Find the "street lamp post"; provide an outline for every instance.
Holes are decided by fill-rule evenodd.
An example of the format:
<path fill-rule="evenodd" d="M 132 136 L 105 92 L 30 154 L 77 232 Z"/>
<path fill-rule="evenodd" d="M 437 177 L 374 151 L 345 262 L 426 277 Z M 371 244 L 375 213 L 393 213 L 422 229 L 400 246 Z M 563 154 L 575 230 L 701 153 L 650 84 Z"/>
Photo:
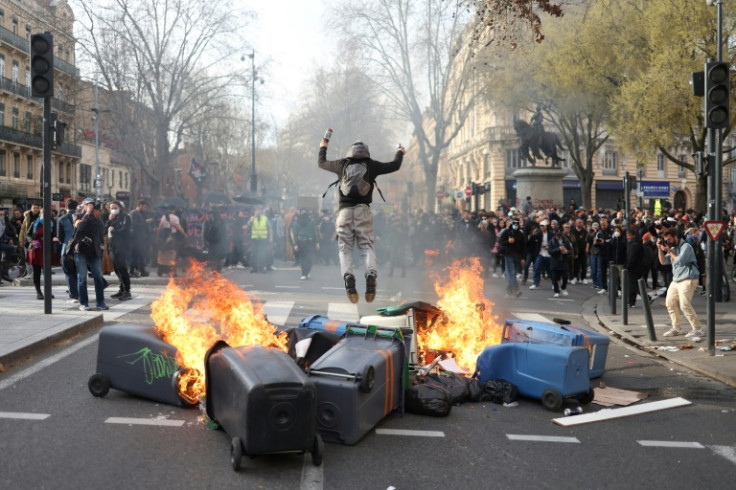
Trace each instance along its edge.
<path fill-rule="evenodd" d="M 250 189 L 251 193 L 255 194 L 257 190 L 257 183 L 255 151 L 255 92 L 256 72 L 254 60 L 254 52 L 253 50 L 249 56 L 252 63 L 252 100 L 251 109 L 252 107 L 251 116 L 251 170 Z"/>
<path fill-rule="evenodd" d="M 103 186 L 102 177 L 100 172 L 99 155 L 99 114 L 102 113 L 110 112 L 110 109 L 100 110 L 98 106 L 98 87 L 97 80 L 95 80 L 95 108 L 88 109 L 95 114 L 92 118 L 95 123 L 95 177 L 94 181 L 95 191 L 95 198 L 98 203 L 102 201 L 102 194 Z"/>

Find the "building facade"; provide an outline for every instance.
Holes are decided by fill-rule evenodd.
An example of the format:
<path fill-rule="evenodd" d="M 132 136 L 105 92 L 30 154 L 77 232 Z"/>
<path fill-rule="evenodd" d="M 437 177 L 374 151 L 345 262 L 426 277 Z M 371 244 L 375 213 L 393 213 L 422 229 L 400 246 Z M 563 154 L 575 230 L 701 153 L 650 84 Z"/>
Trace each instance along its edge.
<path fill-rule="evenodd" d="M 0 0 L 0 207 L 7 208 L 18 206 L 25 208 L 31 203 L 42 203 L 41 189 L 43 157 L 42 137 L 43 133 L 43 100 L 31 96 L 30 79 L 30 38 L 33 33 L 48 31 L 52 33 L 54 41 L 54 95 L 51 101 L 52 111 L 56 113 L 59 119 L 71 127 L 75 115 L 74 92 L 78 74 L 74 59 L 73 12 L 64 0 Z M 83 150 L 74 143 L 73 131 L 67 131 L 65 143 L 52 151 L 51 181 L 51 192 L 56 198 L 52 207 L 58 208 L 63 200 L 75 196 L 77 189 L 77 171 Z"/>

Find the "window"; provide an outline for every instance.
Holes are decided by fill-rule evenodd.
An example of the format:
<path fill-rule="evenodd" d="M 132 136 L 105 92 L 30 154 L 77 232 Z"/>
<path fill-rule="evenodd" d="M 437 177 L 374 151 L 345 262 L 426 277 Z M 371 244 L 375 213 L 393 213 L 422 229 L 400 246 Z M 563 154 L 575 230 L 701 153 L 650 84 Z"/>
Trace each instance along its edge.
<path fill-rule="evenodd" d="M 506 169 L 516 169 L 521 167 L 520 158 L 520 154 L 518 148 L 511 149 L 506 149 Z"/>
<path fill-rule="evenodd" d="M 13 33 L 17 35 L 18 31 L 18 19 L 14 17 L 13 22 L 12 29 Z"/>
<path fill-rule="evenodd" d="M 25 67 L 25 84 L 27 91 L 27 95 L 31 97 L 31 72 L 29 67 Z"/>
<path fill-rule="evenodd" d="M 1 103 L 0 104 L 0 126 L 4 126 L 5 112 L 5 105 Z"/>
<path fill-rule="evenodd" d="M 13 85 L 17 85 L 19 76 L 19 65 L 18 61 L 14 60 L 12 66 L 12 81 Z"/>
<path fill-rule="evenodd" d="M 71 163 L 67 163 L 66 166 L 66 182 L 67 184 L 71 184 L 72 183 L 71 181 L 72 165 Z"/>
<path fill-rule="evenodd" d="M 0 77 L 4 77 L 5 75 L 5 56 L 1 54 L 0 55 Z"/>
<path fill-rule="evenodd" d="M 657 157 L 657 165 L 658 177 L 660 178 L 664 178 L 666 169 L 665 164 L 665 158 L 663 154 L 658 154 Z"/>
<path fill-rule="evenodd" d="M 58 179 L 59 184 L 63 184 L 64 182 L 64 163 L 60 161 L 57 165 L 57 169 Z"/>
<path fill-rule="evenodd" d="M 617 152 L 613 151 L 606 151 L 604 155 L 603 171 L 603 175 L 617 175 Z"/>
<path fill-rule="evenodd" d="M 29 180 L 33 180 L 33 166 L 34 164 L 32 155 L 27 155 L 27 172 L 26 179 Z"/>
<path fill-rule="evenodd" d="M 122 187 L 123 176 L 123 172 L 121 171 L 119 171 L 119 175 L 118 184 L 119 187 Z"/>
<path fill-rule="evenodd" d="M 13 164 L 13 177 L 16 178 L 20 178 L 20 154 L 18 153 L 14 153 Z"/>
<path fill-rule="evenodd" d="M 129 175 L 126 171 L 125 176 L 125 182 L 124 189 L 128 189 L 129 187 Z"/>
<path fill-rule="evenodd" d="M 686 178 L 685 175 L 685 171 L 686 169 L 682 166 L 678 165 L 678 178 L 682 179 Z M 679 160 L 683 162 L 687 162 L 687 156 L 685 155 L 679 155 Z"/>
<path fill-rule="evenodd" d="M 102 171 L 102 179 L 103 183 L 107 183 L 110 182 L 109 175 L 109 169 L 105 168 L 103 168 Z M 113 180 L 114 178 L 114 172 L 113 174 Z"/>
<path fill-rule="evenodd" d="M 16 107 L 17 108 L 13 108 L 12 115 L 12 128 L 17 130 L 19 127 L 19 109 Z"/>
<path fill-rule="evenodd" d="M 31 132 L 32 124 L 32 115 L 30 111 L 26 111 L 24 117 L 24 127 L 25 131 L 29 133 Z"/>
<path fill-rule="evenodd" d="M 486 153 L 483 158 L 484 158 L 484 162 L 485 180 L 490 180 L 491 176 L 491 166 L 490 155 Z M 127 186 L 127 173 L 126 175 L 126 188 Z"/>
<path fill-rule="evenodd" d="M 1 150 L 0 151 L 0 176 L 6 176 L 7 172 L 6 167 L 6 155 L 5 151 Z"/>
<path fill-rule="evenodd" d="M 79 189 L 84 192 L 89 192 L 91 189 L 91 182 L 92 168 L 90 165 L 80 164 L 79 167 L 80 171 L 79 184 Z"/>

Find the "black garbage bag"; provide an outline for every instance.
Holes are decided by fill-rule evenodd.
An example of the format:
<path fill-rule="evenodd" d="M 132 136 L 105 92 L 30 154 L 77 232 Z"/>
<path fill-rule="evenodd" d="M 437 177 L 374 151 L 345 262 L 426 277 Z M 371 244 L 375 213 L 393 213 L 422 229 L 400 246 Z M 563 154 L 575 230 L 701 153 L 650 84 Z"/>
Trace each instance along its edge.
<path fill-rule="evenodd" d="M 477 402 L 481 401 L 483 390 L 477 378 L 466 378 L 468 393 L 466 400 L 468 402 Z"/>
<path fill-rule="evenodd" d="M 412 386 L 406 391 L 405 404 L 405 408 L 406 412 L 423 415 L 442 417 L 449 415 L 452 407 L 450 392 L 443 386 L 434 382 L 425 382 L 427 383 L 417 384 Z"/>
<path fill-rule="evenodd" d="M 287 330 L 288 339 L 287 346 L 288 355 L 294 359 L 303 368 L 308 367 L 339 342 L 340 336 L 332 333 L 309 329 L 301 328 L 292 328 Z M 297 358 L 295 346 L 298 342 L 310 338 L 312 341 L 304 358 Z"/>
<path fill-rule="evenodd" d="M 468 386 L 465 377 L 459 376 L 451 373 L 449 374 L 431 374 L 424 376 L 424 382 L 434 383 L 442 385 L 449 391 L 452 404 L 460 404 L 466 401 L 468 394 Z"/>
<path fill-rule="evenodd" d="M 514 385 L 503 379 L 489 379 L 484 383 L 480 401 L 489 401 L 497 404 L 512 403 L 518 398 L 518 388 Z"/>

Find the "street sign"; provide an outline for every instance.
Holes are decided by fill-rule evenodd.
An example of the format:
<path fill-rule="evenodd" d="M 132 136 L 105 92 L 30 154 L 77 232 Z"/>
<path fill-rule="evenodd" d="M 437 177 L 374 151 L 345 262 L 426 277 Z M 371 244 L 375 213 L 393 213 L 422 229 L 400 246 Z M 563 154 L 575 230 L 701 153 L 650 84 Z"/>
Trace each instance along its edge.
<path fill-rule="evenodd" d="M 442 200 L 445 196 L 445 192 L 442 190 L 438 190 L 436 193 L 436 199 L 438 200 Z"/>
<path fill-rule="evenodd" d="M 705 227 L 706 231 L 709 237 L 714 241 L 718 240 L 722 232 L 725 227 L 725 223 L 718 221 L 705 221 Z"/>
<path fill-rule="evenodd" d="M 464 192 L 462 190 L 458 190 L 457 192 L 456 190 L 455 197 L 457 199 L 462 199 L 464 196 Z"/>
<path fill-rule="evenodd" d="M 52 200 L 55 201 L 63 201 L 65 196 L 64 195 L 63 193 L 53 193 L 52 196 Z"/>
<path fill-rule="evenodd" d="M 467 197 L 471 197 L 473 193 L 472 192 L 472 186 L 468 185 L 465 189 L 465 196 Z"/>

